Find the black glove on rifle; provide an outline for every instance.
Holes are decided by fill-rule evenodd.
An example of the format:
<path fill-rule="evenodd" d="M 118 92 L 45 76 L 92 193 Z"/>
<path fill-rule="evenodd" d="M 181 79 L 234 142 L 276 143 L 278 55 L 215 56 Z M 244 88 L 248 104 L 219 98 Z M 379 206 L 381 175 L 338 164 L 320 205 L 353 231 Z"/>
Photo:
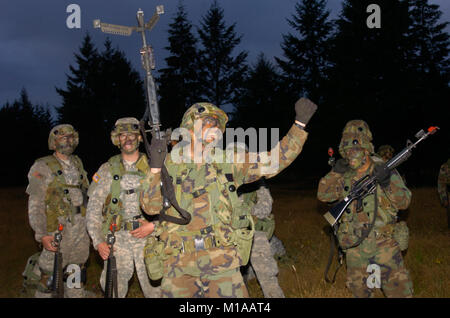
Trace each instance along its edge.
<path fill-rule="evenodd" d="M 391 171 L 389 170 L 385 164 L 381 164 L 374 167 L 373 174 L 375 176 L 376 180 L 380 185 L 382 188 L 386 188 L 389 186 L 390 182 Z"/>
<path fill-rule="evenodd" d="M 349 168 L 349 165 L 347 160 L 340 158 L 342 159 L 337 160 L 336 164 L 333 166 L 332 171 L 340 174 L 344 174 Z"/>
<path fill-rule="evenodd" d="M 294 118 L 305 125 L 307 124 L 316 111 L 317 109 L 317 105 L 313 103 L 313 102 L 306 98 L 301 98 L 296 102 L 295 107 L 296 117 Z"/>
<path fill-rule="evenodd" d="M 153 136 L 151 141 L 150 148 L 150 155 L 149 164 L 150 168 L 162 168 L 165 158 L 167 151 L 167 145 L 165 137 L 161 139 L 157 139 Z"/>

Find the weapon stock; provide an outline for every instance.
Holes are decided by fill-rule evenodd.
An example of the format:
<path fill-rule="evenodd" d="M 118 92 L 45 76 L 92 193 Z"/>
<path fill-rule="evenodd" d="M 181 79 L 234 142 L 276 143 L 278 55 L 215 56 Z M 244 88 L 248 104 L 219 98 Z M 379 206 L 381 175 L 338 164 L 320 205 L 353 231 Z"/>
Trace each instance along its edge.
<path fill-rule="evenodd" d="M 62 267 L 63 263 L 63 257 L 60 251 L 60 244 L 62 239 L 62 235 L 63 225 L 59 223 L 58 230 L 54 236 L 54 241 L 57 245 L 57 251 L 55 252 L 53 270 L 51 285 L 52 294 L 52 298 L 64 298 L 63 269 Z"/>
<path fill-rule="evenodd" d="M 346 197 L 331 208 L 328 212 L 324 214 L 325 219 L 333 226 L 338 222 L 343 213 L 353 201 L 358 200 L 360 203 L 363 198 L 372 193 L 376 190 L 377 182 L 374 175 L 366 175 L 353 184 L 350 192 Z M 421 142 L 429 136 L 435 133 L 440 128 L 438 127 L 431 126 L 426 133 L 421 129 L 415 136 L 418 140 L 414 143 L 408 140 L 407 141 L 407 146 L 401 151 L 386 163 L 387 168 L 391 171 L 407 160 L 411 155 L 414 148 Z"/>

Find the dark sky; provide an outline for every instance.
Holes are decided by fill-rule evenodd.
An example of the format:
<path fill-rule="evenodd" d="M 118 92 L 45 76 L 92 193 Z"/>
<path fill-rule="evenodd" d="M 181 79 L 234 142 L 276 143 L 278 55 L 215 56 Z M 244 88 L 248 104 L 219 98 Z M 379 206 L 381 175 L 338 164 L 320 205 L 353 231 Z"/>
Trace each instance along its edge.
<path fill-rule="evenodd" d="M 84 35 L 89 32 L 98 49 L 102 49 L 107 35 L 92 27 L 93 19 L 98 18 L 105 22 L 117 24 L 136 25 L 136 11 L 140 8 L 144 9 L 146 20 L 150 18 L 158 4 L 164 4 L 165 14 L 161 16 L 157 25 L 148 36 L 150 44 L 155 48 L 157 69 L 163 67 L 166 52 L 163 48 L 167 45 L 167 31 L 176 11 L 178 0 L 66 0 L 1 0 L 0 10 L 0 105 L 18 98 L 20 90 L 25 86 L 32 102 L 57 106 L 62 102 L 54 87 L 65 88 L 66 75 L 69 71 L 69 65 L 74 63 L 74 52 L 78 52 Z M 236 31 L 243 36 L 239 49 L 248 51 L 249 55 L 248 62 L 254 62 L 258 54 L 262 52 L 269 58 L 282 55 L 280 46 L 282 35 L 292 31 L 286 20 L 293 14 L 297 0 L 219 0 L 219 4 L 224 10 L 225 18 L 228 24 L 236 23 Z M 138 51 L 141 46 L 141 39 L 136 33 L 129 37 L 109 35 L 114 45 L 123 50 L 137 70 L 141 71 L 140 59 Z M 197 27 L 201 18 L 211 5 L 212 0 L 183 0 L 189 20 Z M 81 8 L 81 29 L 69 29 L 66 25 L 67 16 L 66 7 L 72 3 L 77 3 Z M 432 0 L 429 2 L 439 4 L 444 13 L 442 21 L 450 21 L 450 0 Z M 333 18 L 338 14 L 341 7 L 341 0 L 328 0 L 328 7 Z"/>

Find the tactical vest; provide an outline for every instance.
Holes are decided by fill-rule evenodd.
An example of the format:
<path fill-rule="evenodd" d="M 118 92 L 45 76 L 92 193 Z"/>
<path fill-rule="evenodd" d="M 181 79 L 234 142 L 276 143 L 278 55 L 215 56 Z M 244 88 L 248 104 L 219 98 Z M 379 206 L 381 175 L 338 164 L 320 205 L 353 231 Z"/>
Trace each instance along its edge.
<path fill-rule="evenodd" d="M 239 185 L 233 177 L 233 165 L 224 163 L 211 163 L 209 171 L 210 174 L 215 174 L 215 176 L 208 175 L 216 178 L 215 182 L 210 182 L 208 185 L 200 186 L 206 180 L 198 180 L 197 186 L 192 193 L 183 191 L 182 187 L 183 181 L 189 176 L 189 168 L 183 164 L 169 164 L 167 167 L 169 174 L 173 179 L 174 187 L 177 200 L 185 209 L 189 202 L 205 193 L 208 193 L 209 201 L 209 223 L 205 228 L 194 231 L 188 231 L 184 230 L 186 226 L 178 225 L 172 225 L 177 227 L 176 231 L 170 231 L 169 237 L 164 238 L 164 233 L 160 237 L 164 240 L 168 240 L 173 241 L 173 236 L 183 237 L 187 237 L 194 240 L 194 237 L 203 236 L 213 232 L 216 247 L 225 246 L 236 246 L 237 250 L 241 257 L 243 264 L 248 262 L 254 230 L 254 223 L 250 213 L 250 209 L 244 205 L 239 198 L 236 191 Z M 176 213 L 173 208 L 169 208 L 169 212 Z M 192 209 L 186 209 L 192 214 Z M 173 251 L 175 255 L 179 251 Z M 175 249 L 181 247 L 176 245 Z"/>
<path fill-rule="evenodd" d="M 85 217 L 87 200 L 86 198 L 87 190 L 89 186 L 86 172 L 83 167 L 81 160 L 74 154 L 71 159 L 74 159 L 75 165 L 80 174 L 79 181 L 79 185 L 71 185 L 67 184 L 64 176 L 62 167 L 59 161 L 52 155 L 44 157 L 37 160 L 42 161 L 48 166 L 52 173 L 53 179 L 48 186 L 45 199 L 47 223 L 47 231 L 50 232 L 56 231 L 58 224 L 58 217 L 63 216 L 68 218 L 71 223 L 74 216 L 78 211 Z M 79 207 L 73 206 L 69 193 L 69 188 L 76 188 L 80 189 L 83 195 L 83 204 Z"/>
<path fill-rule="evenodd" d="M 135 189 L 125 190 L 122 189 L 120 183 L 124 175 L 128 174 L 131 175 L 137 175 L 143 178 L 149 172 L 149 168 L 146 155 L 141 154 L 136 164 L 137 171 L 126 171 L 122 161 L 122 156 L 119 154 L 110 158 L 108 162 L 110 166 L 110 171 L 112 178 L 110 192 L 105 201 L 103 213 L 103 224 L 102 231 L 105 236 L 107 235 L 113 217 L 116 216 L 117 231 L 119 231 L 121 227 L 121 222 L 123 221 L 124 211 L 122 200 L 120 198 L 121 193 L 124 192 L 128 194 L 136 193 L 138 203 L 141 190 L 140 187 Z"/>

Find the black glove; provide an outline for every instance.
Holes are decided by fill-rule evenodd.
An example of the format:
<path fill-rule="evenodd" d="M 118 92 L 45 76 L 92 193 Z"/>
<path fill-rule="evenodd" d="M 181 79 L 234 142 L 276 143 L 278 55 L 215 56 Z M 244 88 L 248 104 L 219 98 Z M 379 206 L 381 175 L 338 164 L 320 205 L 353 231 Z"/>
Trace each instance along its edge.
<path fill-rule="evenodd" d="M 165 158 L 167 151 L 167 143 L 165 138 L 159 139 L 157 139 L 153 137 L 151 142 L 149 152 L 150 150 L 150 155 L 149 164 L 150 168 L 162 168 Z"/>
<path fill-rule="evenodd" d="M 336 164 L 333 166 L 332 171 L 338 173 L 343 174 L 349 169 L 349 165 L 347 160 L 340 158 L 342 159 L 337 160 Z"/>
<path fill-rule="evenodd" d="M 391 171 L 389 170 L 385 164 L 381 164 L 374 167 L 373 174 L 376 179 L 376 180 L 380 185 L 382 188 L 386 188 L 389 186 L 390 182 Z"/>
<path fill-rule="evenodd" d="M 295 107 L 296 117 L 294 118 L 305 125 L 307 124 L 317 109 L 317 105 L 308 99 L 302 97 L 296 102 Z"/>

